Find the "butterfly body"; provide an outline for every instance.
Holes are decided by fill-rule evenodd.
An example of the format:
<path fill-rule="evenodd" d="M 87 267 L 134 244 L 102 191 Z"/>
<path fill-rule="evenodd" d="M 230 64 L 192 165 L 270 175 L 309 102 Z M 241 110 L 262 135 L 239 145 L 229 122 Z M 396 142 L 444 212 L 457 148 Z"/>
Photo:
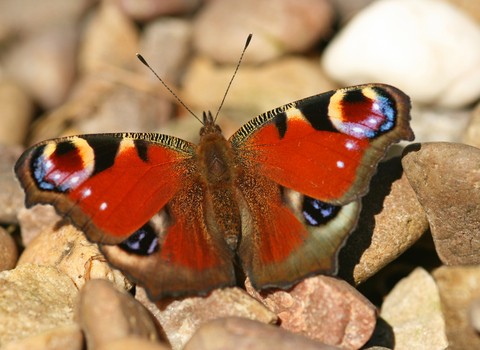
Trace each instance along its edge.
<path fill-rule="evenodd" d="M 83 135 L 45 141 L 26 151 L 15 165 L 16 173 L 27 195 L 25 204 L 50 203 L 84 232 L 90 240 L 97 242 L 108 261 L 146 289 L 151 298 L 196 294 L 204 295 L 214 288 L 236 285 L 234 262 L 238 261 L 255 288 L 288 288 L 303 278 L 320 273 L 336 274 L 338 252 L 355 226 L 360 210 L 360 198 L 367 192 L 369 181 L 389 145 L 403 139 L 414 139 L 409 124 L 409 98 L 400 91 L 387 85 L 371 84 L 336 90 L 288 104 L 253 118 L 226 141 L 210 113 L 204 115 L 204 124 L 198 146 L 174 137 L 160 134 L 135 134 L 131 133 Z"/>

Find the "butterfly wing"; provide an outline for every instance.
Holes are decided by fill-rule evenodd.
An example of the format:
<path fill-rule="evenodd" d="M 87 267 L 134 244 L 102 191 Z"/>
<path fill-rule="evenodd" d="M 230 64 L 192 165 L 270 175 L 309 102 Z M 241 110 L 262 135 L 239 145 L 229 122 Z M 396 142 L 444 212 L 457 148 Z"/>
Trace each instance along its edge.
<path fill-rule="evenodd" d="M 40 203 L 52 204 L 58 212 L 65 215 L 93 241 L 109 245 L 124 242 L 118 246 L 102 246 L 110 263 L 132 277 L 135 281 L 152 288 L 151 295 L 157 296 L 191 293 L 208 290 L 223 285 L 233 285 L 235 281 L 232 262 L 232 253 L 222 239 L 213 236 L 207 231 L 203 213 L 203 195 L 194 178 L 196 165 L 194 158 L 196 146 L 177 138 L 156 134 L 125 134 L 121 133 L 76 136 L 42 142 L 26 151 L 15 165 L 16 174 L 25 190 L 27 207 Z M 141 235 L 145 236 L 146 232 L 150 233 L 151 243 L 146 253 L 135 249 Z M 117 250 L 122 259 L 107 253 Z"/>
<path fill-rule="evenodd" d="M 360 208 L 358 198 L 367 192 L 370 179 L 389 145 L 402 139 L 413 140 L 413 134 L 409 126 L 410 99 L 399 90 L 389 86 L 377 84 L 370 84 L 332 91 L 295 102 L 258 116 L 245 125 L 230 138 L 240 172 L 238 186 L 242 194 L 242 216 L 249 217 L 250 222 L 242 228 L 242 238 L 237 252 L 255 288 L 276 287 L 288 287 L 303 277 L 320 272 L 336 273 L 336 257 L 348 234 L 354 228 Z M 252 195 L 251 183 L 263 190 L 261 196 Z"/>

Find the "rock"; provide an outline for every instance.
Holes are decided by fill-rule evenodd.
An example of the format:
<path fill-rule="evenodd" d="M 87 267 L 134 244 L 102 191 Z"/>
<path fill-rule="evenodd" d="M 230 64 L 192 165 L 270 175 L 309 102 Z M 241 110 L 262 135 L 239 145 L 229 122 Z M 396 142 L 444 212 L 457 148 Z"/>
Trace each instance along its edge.
<path fill-rule="evenodd" d="M 479 25 L 480 23 L 480 3 L 476 0 L 446 0 L 449 2 L 453 4 L 457 7 L 464 11 L 467 14 L 473 18 Z"/>
<path fill-rule="evenodd" d="M 334 350 L 339 348 L 320 343 L 299 335 L 294 334 L 274 326 L 270 325 L 266 325 L 260 322 L 238 317 L 229 317 L 212 321 L 202 326 L 193 336 L 183 349 L 186 350 L 264 350 L 268 349 L 283 350 Z"/>
<path fill-rule="evenodd" d="M 480 349 L 480 337 L 470 325 L 468 319 L 468 310 L 472 302 L 477 299 L 480 294 L 480 266 L 443 266 L 435 270 L 431 273 L 435 279 L 439 289 L 442 309 L 445 318 L 446 332 L 449 343 L 449 350 Z"/>
<path fill-rule="evenodd" d="M 226 0 L 207 2 L 198 15 L 194 24 L 194 46 L 200 52 L 210 57 L 217 62 L 237 64 L 240 54 L 249 33 L 253 33 L 253 38 L 245 55 L 244 62 L 259 63 L 274 59 L 286 53 L 301 52 L 310 48 L 329 32 L 333 21 L 333 10 L 328 1 L 318 0 L 278 0 L 274 2 L 267 0 L 245 0 L 241 1 Z"/>
<path fill-rule="evenodd" d="M 150 341 L 154 341 L 158 340 L 158 335 L 155 324 L 152 317 L 144 307 L 128 293 L 119 291 L 110 281 L 98 279 L 94 279 L 87 282 L 81 290 L 79 296 L 75 310 L 75 319 L 80 325 L 85 334 L 88 349 L 94 350 L 100 348 L 102 344 L 112 340 L 121 339 L 128 336 L 136 336 Z"/>
<path fill-rule="evenodd" d="M 134 349 L 149 350 L 170 350 L 170 347 L 161 343 L 157 342 L 150 341 L 145 339 L 132 336 L 128 336 L 123 338 L 122 338 L 104 342 L 99 346 L 97 350 L 130 350 Z"/>
<path fill-rule="evenodd" d="M 194 296 L 181 299 L 175 299 L 165 298 L 154 303 L 149 300 L 143 288 L 137 286 L 136 291 L 136 298 L 155 316 L 166 335 L 171 345 L 173 350 L 180 350 L 196 331 L 200 326 L 214 319 L 229 316 L 237 316 L 244 317 L 264 323 L 274 323 L 278 320 L 276 316 L 258 301 L 252 298 L 244 291 L 238 288 L 227 288 L 214 290 L 208 296 L 204 297 Z"/>
<path fill-rule="evenodd" d="M 17 160 L 23 152 L 24 148 L 20 146 L 10 145 L 4 145 L 0 144 L 0 222 L 5 224 L 18 223 L 17 215 L 24 206 L 25 195 L 22 189 L 15 177 L 13 170 L 13 168 Z"/>
<path fill-rule="evenodd" d="M 2 116 L 0 119 L 0 144 L 4 144 L 21 145 L 26 138 L 29 124 L 33 116 L 33 102 L 28 94 L 16 83 L 12 81 L 0 81 L 0 104 L 2 107 Z"/>
<path fill-rule="evenodd" d="M 14 268 L 16 264 L 18 256 L 18 250 L 15 242 L 11 235 L 4 229 L 0 226 L 0 272 L 5 270 L 9 270 Z"/>
<path fill-rule="evenodd" d="M 335 8 L 337 14 L 341 23 L 344 23 L 349 20 L 353 16 L 364 8 L 374 0 L 336 0 L 333 4 Z"/>
<path fill-rule="evenodd" d="M 468 317 L 470 326 L 478 333 L 480 333 L 480 299 L 477 298 L 470 304 L 468 312 Z"/>
<path fill-rule="evenodd" d="M 106 67 L 112 66 L 114 67 L 123 68 L 131 66 L 135 59 L 134 55 L 138 50 L 139 33 L 135 25 L 117 6 L 113 1 L 103 1 L 88 22 L 84 31 L 78 55 L 79 65 L 81 72 L 91 72 L 104 71 Z"/>
<path fill-rule="evenodd" d="M 472 112 L 471 115 L 470 121 L 463 138 L 463 143 L 476 147 L 476 148 L 480 148 L 480 102 Z"/>
<path fill-rule="evenodd" d="M 191 49 L 192 26 L 190 22 L 186 20 L 177 18 L 162 18 L 151 22 L 146 25 L 142 33 L 139 51 L 149 64 L 163 80 L 165 80 L 170 88 L 173 88 L 169 82 L 173 82 L 173 84 L 178 84 L 179 76 L 185 65 Z M 136 71 L 141 73 L 150 80 L 158 83 L 158 79 L 147 68 L 140 64 L 136 66 Z M 165 89 L 164 86 L 158 89 Z"/>
<path fill-rule="evenodd" d="M 339 271 L 338 276 L 355 285 L 362 283 L 375 274 L 389 263 L 398 257 L 416 242 L 429 227 L 425 213 L 403 172 L 400 157 L 396 157 L 379 164 L 377 172 L 372 179 L 369 192 L 362 200 L 362 210 L 356 230 L 351 234 L 346 243 L 339 253 Z"/>
<path fill-rule="evenodd" d="M 63 272 L 54 267 L 29 264 L 23 264 L 12 270 L 0 272 L 0 345 L 13 341 L 33 336 L 54 328 L 72 323 L 73 317 L 74 300 L 78 292 L 71 279 Z"/>
<path fill-rule="evenodd" d="M 328 91 L 335 87 L 325 76 L 314 60 L 299 57 L 288 57 L 260 66 L 242 66 L 232 85 L 224 104 L 218 122 L 227 138 L 241 127 L 246 122 L 258 115 L 296 100 Z M 218 108 L 234 71 L 235 66 L 216 66 L 213 61 L 204 57 L 197 58 L 190 64 L 184 77 L 182 90 L 184 101 L 191 109 L 200 111 L 211 110 L 215 112 Z M 199 128 L 197 125 L 194 136 L 197 141 Z"/>
<path fill-rule="evenodd" d="M 132 285 L 119 271 L 111 268 L 105 260 L 98 249 L 97 245 L 88 241 L 83 233 L 70 224 L 66 219 L 53 225 L 45 230 L 34 239 L 23 252 L 19 259 L 18 264 L 28 263 L 49 266 L 54 266 L 68 275 L 79 289 L 90 279 L 101 278 L 110 280 L 120 289 L 127 290 L 131 289 Z"/>
<path fill-rule="evenodd" d="M 63 219 L 62 217 L 57 214 L 53 206 L 49 205 L 40 205 L 40 204 L 28 209 L 25 207 L 20 210 L 18 214 L 18 219 L 21 229 L 21 233 L 23 245 L 26 247 L 43 231 L 57 222 Z"/>
<path fill-rule="evenodd" d="M 376 318 L 376 307 L 353 287 L 343 280 L 328 276 L 320 275 L 311 278 L 307 278 L 297 284 L 290 291 L 276 290 L 258 293 L 251 286 L 249 282 L 246 283 L 247 291 L 257 299 L 262 301 L 266 306 L 278 316 L 281 322 L 280 327 L 291 332 L 303 335 L 318 341 L 345 349 L 358 349 L 364 345 L 371 336 L 375 328 Z"/>
<path fill-rule="evenodd" d="M 17 80 L 44 109 L 56 107 L 64 101 L 71 86 L 75 75 L 75 57 L 79 31 L 75 24 L 61 23 L 55 26 L 51 26 L 29 37 L 23 41 L 13 46 L 6 56 L 5 63 L 6 69 L 13 78 Z"/>
<path fill-rule="evenodd" d="M 418 267 L 407 277 L 398 282 L 385 299 L 381 311 L 380 315 L 386 322 L 392 326 L 395 338 L 395 349 L 442 350 L 448 348 L 448 343 L 445 333 L 445 322 L 440 307 L 440 298 L 438 289 L 432 276 L 422 268 Z"/>
<path fill-rule="evenodd" d="M 10 342 L 3 346 L 2 345 L 2 350 L 84 350 L 84 341 L 82 332 L 78 324 L 74 323 L 73 323 L 57 327 L 34 336 L 19 340 Z"/>
<path fill-rule="evenodd" d="M 196 9 L 201 4 L 202 0 L 164 0 L 160 1 L 156 0 L 115 0 L 115 3 L 130 17 L 135 20 L 142 21 L 148 21 L 158 17 L 169 15 L 180 14 L 190 12 Z"/>
<path fill-rule="evenodd" d="M 411 144 L 405 148 L 402 162 L 405 173 L 427 215 L 437 252 L 442 262 L 448 265 L 474 265 L 480 263 L 480 150 L 476 148 L 462 144 L 448 143 L 424 143 L 422 144 Z"/>
<path fill-rule="evenodd" d="M 354 17 L 329 45 L 322 56 L 322 64 L 327 74 L 343 85 L 351 85 L 375 81 L 387 83 L 406 91 L 414 101 L 448 107 L 459 107 L 468 105 L 480 97 L 480 45 L 480 26 L 464 13 L 454 6 L 444 1 L 428 0 L 392 0 L 374 2 Z"/>

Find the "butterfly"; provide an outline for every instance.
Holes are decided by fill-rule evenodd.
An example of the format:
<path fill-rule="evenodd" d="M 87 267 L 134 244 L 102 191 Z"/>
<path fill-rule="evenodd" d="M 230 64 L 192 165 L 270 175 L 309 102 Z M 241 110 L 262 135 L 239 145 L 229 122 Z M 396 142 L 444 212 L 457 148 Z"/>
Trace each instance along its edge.
<path fill-rule="evenodd" d="M 380 84 L 367 84 L 335 90 L 293 102 L 260 115 L 248 122 L 226 141 L 210 112 L 203 114 L 203 125 L 198 146 L 173 136 L 150 133 L 116 133 L 73 136 L 44 141 L 25 151 L 16 164 L 14 170 L 26 193 L 26 207 L 39 203 L 50 204 L 96 243 L 110 264 L 144 287 L 152 301 L 166 296 L 205 295 L 214 288 L 236 285 L 235 267 L 240 266 L 255 289 L 281 288 L 287 289 L 306 277 L 318 274 L 336 274 L 338 267 L 337 254 L 354 228 L 360 211 L 360 198 L 368 192 L 369 181 L 389 146 L 401 140 L 413 140 L 414 136 L 409 124 L 410 101 L 406 95 L 394 87 Z"/>

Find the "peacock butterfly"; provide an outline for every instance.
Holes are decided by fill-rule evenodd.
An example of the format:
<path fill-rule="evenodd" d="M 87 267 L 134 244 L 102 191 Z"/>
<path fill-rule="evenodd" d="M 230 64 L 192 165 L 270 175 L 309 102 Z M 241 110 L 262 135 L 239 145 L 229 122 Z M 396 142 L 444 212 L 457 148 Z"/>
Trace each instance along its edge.
<path fill-rule="evenodd" d="M 287 289 L 306 277 L 321 273 L 335 274 L 337 270 L 337 256 L 348 235 L 355 227 L 360 210 L 360 197 L 366 194 L 370 180 L 379 162 L 390 145 L 401 140 L 413 140 L 414 135 L 409 125 L 410 98 L 396 88 L 380 84 L 367 84 L 331 91 L 294 102 L 257 116 L 242 127 L 226 141 L 210 112 L 204 113 L 198 146 L 172 136 L 149 133 L 117 133 L 74 136 L 44 141 L 27 150 L 16 163 L 15 172 L 26 193 L 26 207 L 40 203 L 52 204 L 58 212 L 68 217 L 92 242 L 96 242 L 110 264 L 144 287 L 152 301 L 166 296 L 206 295 L 211 289 L 236 285 L 235 264 L 240 265 L 255 289 L 278 288 Z"/>

